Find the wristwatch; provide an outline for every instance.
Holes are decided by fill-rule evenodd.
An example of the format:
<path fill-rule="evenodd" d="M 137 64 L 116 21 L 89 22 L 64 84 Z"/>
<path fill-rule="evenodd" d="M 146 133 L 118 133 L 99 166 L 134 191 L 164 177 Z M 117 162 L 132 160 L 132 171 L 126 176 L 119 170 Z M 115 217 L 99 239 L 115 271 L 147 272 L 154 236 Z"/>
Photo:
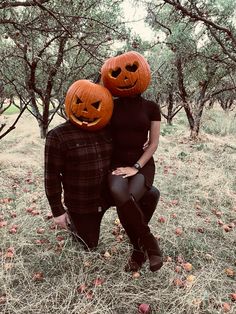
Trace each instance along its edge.
<path fill-rule="evenodd" d="M 141 168 L 141 166 L 138 162 L 134 164 L 133 167 L 139 171 Z"/>

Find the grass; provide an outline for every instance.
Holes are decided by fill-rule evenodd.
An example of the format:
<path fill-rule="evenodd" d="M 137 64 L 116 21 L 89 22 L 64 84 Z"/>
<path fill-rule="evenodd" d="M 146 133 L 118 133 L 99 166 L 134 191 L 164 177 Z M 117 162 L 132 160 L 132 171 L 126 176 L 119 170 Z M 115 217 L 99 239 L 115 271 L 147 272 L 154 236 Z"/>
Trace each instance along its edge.
<path fill-rule="evenodd" d="M 17 106 L 12 105 L 5 111 L 4 112 L 5 115 L 10 115 L 14 114 L 19 113 L 19 108 L 15 107 Z"/>
<path fill-rule="evenodd" d="M 107 211 L 102 222 L 100 242 L 96 251 L 85 252 L 79 244 L 74 242 L 66 231 L 55 230 L 52 219 L 48 219 L 49 207 L 45 196 L 43 184 L 43 159 L 44 141 L 40 139 L 37 124 L 27 113 L 19 122 L 17 128 L 1 141 L 0 172 L 0 236 L 1 240 L 0 249 L 1 268 L 0 273 L 0 312 L 7 314 L 55 313 L 104 314 L 137 314 L 140 303 L 149 303 L 154 314 L 206 314 L 225 313 L 229 305 L 229 313 L 236 313 L 236 301 L 232 301 L 230 294 L 236 293 L 235 275 L 236 271 L 236 183 L 235 176 L 236 164 L 234 128 L 228 128 L 226 132 L 219 133 L 220 127 L 233 118 L 233 113 L 229 116 L 211 109 L 205 116 L 203 131 L 198 142 L 191 142 L 188 138 L 189 133 L 182 115 L 175 120 L 173 129 L 163 124 L 162 129 L 168 128 L 168 132 L 164 132 L 160 139 L 160 145 L 155 156 L 156 168 L 155 185 L 161 190 L 161 198 L 150 224 L 152 230 L 160 239 L 160 244 L 165 256 L 165 263 L 162 269 L 156 273 L 151 273 L 148 268 L 148 263 L 143 267 L 138 278 L 134 278 L 133 274 L 124 272 L 124 266 L 129 256 L 130 245 L 122 230 L 123 240 L 118 240 L 112 233 L 117 217 L 114 207 Z M 192 263 L 192 270 L 188 271 L 184 269 L 184 262 Z M 181 228 L 182 234 L 176 236 L 176 228 Z M 229 233 L 223 229 L 230 224 Z M 159 217 L 164 217 L 164 222 L 160 222 Z M 219 114 L 224 121 L 218 120 Z M 60 121 L 54 121 L 55 126 Z"/>

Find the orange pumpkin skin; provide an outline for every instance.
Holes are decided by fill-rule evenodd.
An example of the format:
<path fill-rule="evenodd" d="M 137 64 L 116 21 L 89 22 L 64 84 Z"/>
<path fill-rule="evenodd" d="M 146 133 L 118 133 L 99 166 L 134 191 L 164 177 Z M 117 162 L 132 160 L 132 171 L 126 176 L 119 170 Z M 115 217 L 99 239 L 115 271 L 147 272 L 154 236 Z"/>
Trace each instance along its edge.
<path fill-rule="evenodd" d="M 66 114 L 70 121 L 82 129 L 90 131 L 95 131 L 101 129 L 106 126 L 110 119 L 112 115 L 113 109 L 113 101 L 111 93 L 104 87 L 100 85 L 94 83 L 88 80 L 78 80 L 71 85 L 68 90 L 66 95 L 65 102 L 65 106 Z"/>
<path fill-rule="evenodd" d="M 123 97 L 132 96 L 140 94 L 146 90 L 150 82 L 151 78 L 150 68 L 145 58 L 140 54 L 134 51 L 130 51 L 123 54 L 107 59 L 103 65 L 101 69 L 101 78 L 105 87 L 109 89 L 113 96 Z"/>

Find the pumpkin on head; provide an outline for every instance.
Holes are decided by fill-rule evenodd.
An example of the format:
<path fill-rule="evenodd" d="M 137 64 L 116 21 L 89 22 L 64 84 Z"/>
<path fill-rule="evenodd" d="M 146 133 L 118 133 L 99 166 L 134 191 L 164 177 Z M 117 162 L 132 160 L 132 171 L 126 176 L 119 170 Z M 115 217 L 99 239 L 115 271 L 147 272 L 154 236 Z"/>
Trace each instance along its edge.
<path fill-rule="evenodd" d="M 151 76 L 150 69 L 149 65 L 144 57 L 140 54 L 134 51 L 130 51 L 117 56 L 112 57 L 105 61 L 101 69 L 101 78 L 105 87 L 109 89 L 113 96 L 124 97 L 140 94 L 146 90 L 150 82 Z"/>
<path fill-rule="evenodd" d="M 85 130 L 92 131 L 98 130 L 104 127 L 109 121 L 111 117 L 113 110 L 113 101 L 111 93 L 104 87 L 100 85 L 94 83 L 88 80 L 78 80 L 71 85 L 68 90 L 66 95 L 65 102 L 65 107 L 67 116 L 69 120 L 80 128 Z"/>

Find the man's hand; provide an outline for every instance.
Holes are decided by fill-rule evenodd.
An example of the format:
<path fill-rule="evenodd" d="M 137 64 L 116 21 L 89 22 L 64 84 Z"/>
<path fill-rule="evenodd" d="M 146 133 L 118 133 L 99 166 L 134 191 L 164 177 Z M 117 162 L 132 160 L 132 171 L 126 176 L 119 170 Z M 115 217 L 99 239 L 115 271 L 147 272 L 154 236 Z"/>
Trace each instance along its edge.
<path fill-rule="evenodd" d="M 146 139 L 148 140 L 144 143 L 143 148 L 144 151 L 148 148 L 149 144 L 149 139 Z"/>
<path fill-rule="evenodd" d="M 68 229 L 67 225 L 70 224 L 70 221 L 67 213 L 65 211 L 65 213 L 57 217 L 54 217 L 54 221 L 57 226 L 63 229 Z"/>

